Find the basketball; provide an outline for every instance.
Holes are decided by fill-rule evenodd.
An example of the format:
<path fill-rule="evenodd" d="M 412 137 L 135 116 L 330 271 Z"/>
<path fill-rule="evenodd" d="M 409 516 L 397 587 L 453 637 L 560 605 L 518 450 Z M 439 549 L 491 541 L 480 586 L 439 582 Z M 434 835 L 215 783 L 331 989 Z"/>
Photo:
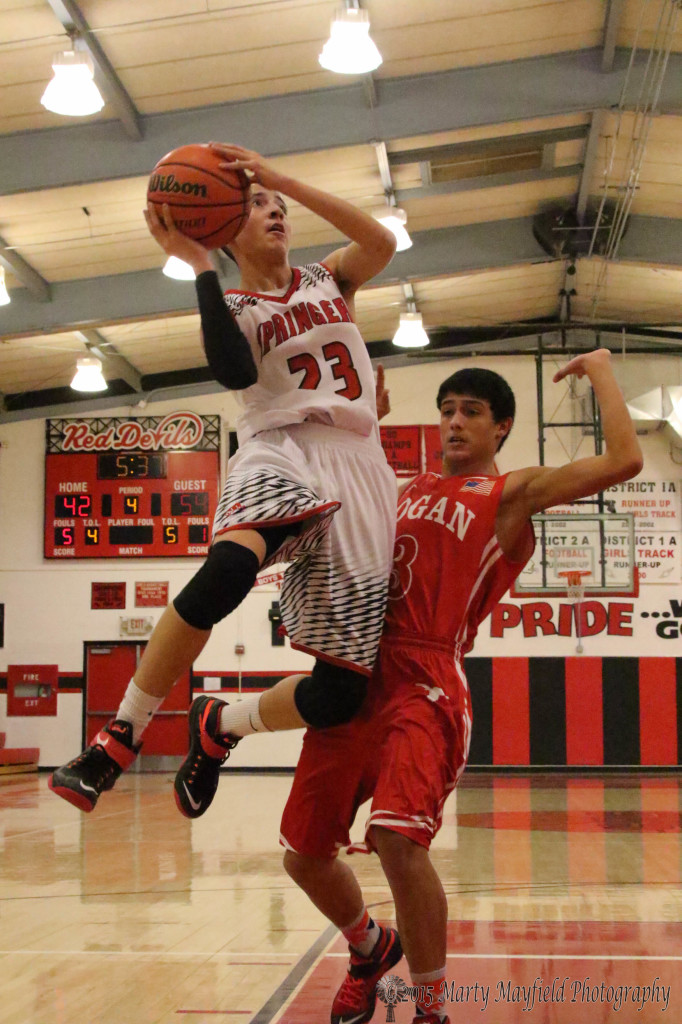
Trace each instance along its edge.
<path fill-rule="evenodd" d="M 185 235 L 198 241 L 208 249 L 215 249 L 230 243 L 242 228 L 249 214 L 249 179 L 243 171 L 222 169 L 218 166 L 225 159 L 204 144 L 193 144 L 180 147 L 168 153 L 156 164 L 149 178 L 147 200 L 161 213 L 162 204 L 168 204 L 176 226 Z"/>

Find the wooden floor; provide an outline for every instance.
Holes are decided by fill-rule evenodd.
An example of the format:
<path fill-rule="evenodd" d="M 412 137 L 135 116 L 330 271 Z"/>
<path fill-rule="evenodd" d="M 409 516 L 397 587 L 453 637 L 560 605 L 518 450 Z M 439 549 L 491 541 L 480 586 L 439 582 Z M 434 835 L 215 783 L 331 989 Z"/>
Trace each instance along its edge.
<path fill-rule="evenodd" d="M 279 818 L 291 781 L 289 776 L 223 775 L 214 805 L 206 816 L 192 823 L 178 815 L 172 795 L 171 774 L 130 775 L 102 799 L 93 815 L 84 815 L 48 792 L 46 774 L 0 779 L 0 1024 L 269 1024 L 327 1024 L 332 995 L 345 973 L 345 944 L 282 872 L 278 835 Z M 451 1023 L 599 1024 L 603 1022 L 680 1024 L 682 1020 L 682 884 L 680 782 L 676 776 L 490 776 L 468 772 L 449 806 L 433 853 L 448 893 L 451 918 L 448 959 Z M 393 920 L 393 905 L 376 858 L 354 855 L 349 861 L 357 870 L 376 918 L 386 923 Z M 414 1010 L 409 1000 L 394 1007 L 395 1024 L 411 1022 Z M 389 1008 L 378 1002 L 374 1022 L 386 1022 Z M 410 984 L 405 961 L 393 971 Z"/>

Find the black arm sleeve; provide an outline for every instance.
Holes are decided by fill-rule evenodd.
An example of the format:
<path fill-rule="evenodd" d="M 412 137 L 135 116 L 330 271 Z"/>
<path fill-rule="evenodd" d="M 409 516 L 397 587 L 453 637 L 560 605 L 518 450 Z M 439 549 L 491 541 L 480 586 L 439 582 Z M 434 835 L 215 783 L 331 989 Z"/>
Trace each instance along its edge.
<path fill-rule="evenodd" d="M 250 387 L 257 381 L 258 372 L 249 343 L 227 308 L 215 271 L 204 271 L 198 275 L 195 282 L 202 329 L 204 351 L 210 368 L 216 380 L 227 389 L 240 390 Z"/>

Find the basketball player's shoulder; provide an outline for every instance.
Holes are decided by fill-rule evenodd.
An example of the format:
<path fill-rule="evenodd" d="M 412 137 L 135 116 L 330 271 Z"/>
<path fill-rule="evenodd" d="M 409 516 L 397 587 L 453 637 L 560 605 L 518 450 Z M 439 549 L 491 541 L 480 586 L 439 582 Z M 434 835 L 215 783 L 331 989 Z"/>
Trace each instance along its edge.
<path fill-rule="evenodd" d="M 439 474 L 429 471 L 418 475 L 401 486 L 400 496 L 430 493 L 438 489 L 440 484 L 446 479 Z"/>
<path fill-rule="evenodd" d="M 312 287 L 324 282 L 335 281 L 333 273 L 324 262 L 315 262 L 296 267 L 299 275 L 299 287 L 303 289 Z"/>
<path fill-rule="evenodd" d="M 230 289 L 224 292 L 224 300 L 229 310 L 234 316 L 238 316 L 243 310 L 258 305 L 258 295 L 233 289 Z"/>

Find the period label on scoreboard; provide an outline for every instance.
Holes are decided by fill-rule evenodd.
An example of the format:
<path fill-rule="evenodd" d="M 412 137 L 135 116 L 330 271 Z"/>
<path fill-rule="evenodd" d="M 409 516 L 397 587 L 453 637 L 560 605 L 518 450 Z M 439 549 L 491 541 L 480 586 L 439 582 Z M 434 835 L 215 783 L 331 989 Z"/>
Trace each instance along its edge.
<path fill-rule="evenodd" d="M 162 417 L 70 419 L 46 420 L 44 554 L 46 558 L 108 558 L 195 557 L 207 554 L 220 488 L 220 417 L 178 411 Z"/>

